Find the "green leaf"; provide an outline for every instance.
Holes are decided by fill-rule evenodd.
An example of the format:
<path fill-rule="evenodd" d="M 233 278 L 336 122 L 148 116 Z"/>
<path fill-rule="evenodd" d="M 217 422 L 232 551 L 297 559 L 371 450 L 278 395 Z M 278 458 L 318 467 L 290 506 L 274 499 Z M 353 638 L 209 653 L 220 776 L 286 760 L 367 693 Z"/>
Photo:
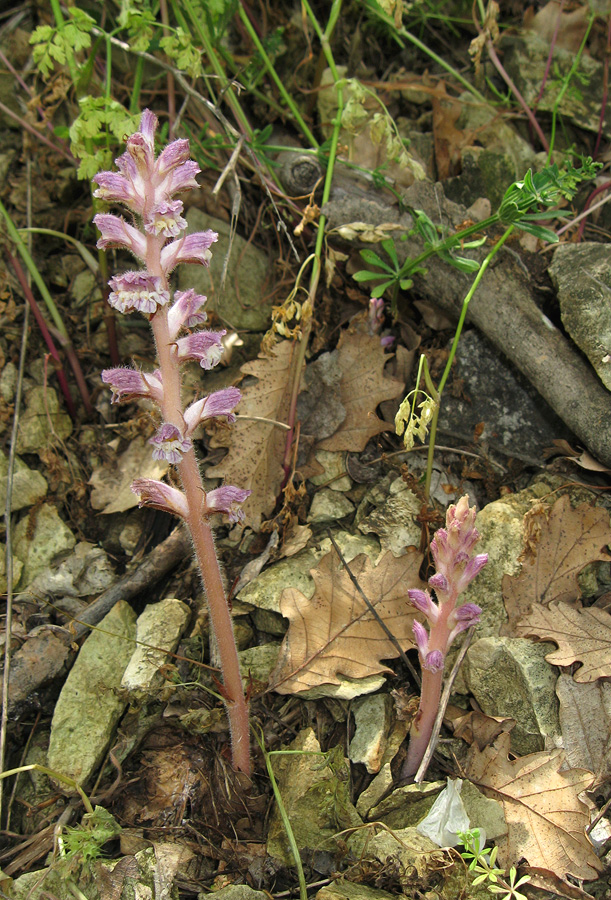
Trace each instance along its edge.
<path fill-rule="evenodd" d="M 556 243 L 560 241 L 556 233 L 544 227 L 527 220 L 522 219 L 516 223 L 516 227 L 544 241 L 551 243 Z"/>
<path fill-rule="evenodd" d="M 360 253 L 361 258 L 370 265 L 373 265 L 383 269 L 387 272 L 393 272 L 393 269 L 385 262 L 373 250 L 367 249 L 362 249 Z"/>
<path fill-rule="evenodd" d="M 383 280 L 387 280 L 387 275 L 383 273 L 373 273 L 367 270 L 362 270 L 352 275 L 353 279 L 358 282 L 375 281 L 382 279 Z"/>
<path fill-rule="evenodd" d="M 395 269 L 399 269 L 399 264 L 398 260 L 395 246 L 394 242 L 391 237 L 381 242 L 381 246 L 385 251 L 388 255 L 392 261 Z"/>

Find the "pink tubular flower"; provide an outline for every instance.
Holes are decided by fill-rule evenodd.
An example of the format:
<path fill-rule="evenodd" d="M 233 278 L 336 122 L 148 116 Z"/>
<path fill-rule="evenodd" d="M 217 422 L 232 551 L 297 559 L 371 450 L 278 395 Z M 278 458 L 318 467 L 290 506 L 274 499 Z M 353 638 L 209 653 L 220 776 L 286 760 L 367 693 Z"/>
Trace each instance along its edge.
<path fill-rule="evenodd" d="M 177 237 L 181 231 L 187 228 L 187 222 L 181 215 L 183 208 L 182 201 L 176 200 L 174 201 L 164 201 L 155 206 L 145 218 L 145 222 L 144 227 L 146 232 L 156 237 L 160 235 L 165 238 Z"/>
<path fill-rule="evenodd" d="M 153 479 L 140 478 L 134 480 L 131 485 L 131 490 L 139 496 L 139 506 L 156 508 L 183 518 L 187 518 L 189 510 L 186 498 L 183 492 L 164 483 Z"/>
<path fill-rule="evenodd" d="M 210 230 L 182 236 L 166 245 L 161 252 L 161 263 L 164 273 L 169 274 L 179 263 L 197 263 L 208 266 L 211 256 L 210 246 L 218 240 L 218 234 Z"/>
<path fill-rule="evenodd" d="M 435 650 L 428 653 L 422 663 L 422 668 L 434 673 L 438 673 L 442 672 L 444 668 L 445 660 L 443 653 L 439 650 Z"/>
<path fill-rule="evenodd" d="M 205 323 L 208 315 L 200 309 L 208 301 L 205 296 L 197 294 L 192 288 L 184 292 L 176 291 L 174 295 L 174 302 L 168 312 L 168 327 L 170 339 L 175 340 L 181 328 L 190 328 Z"/>
<path fill-rule="evenodd" d="M 110 214 L 97 214 L 93 220 L 100 233 L 96 246 L 100 249 L 104 250 L 110 247 L 118 247 L 127 249 L 141 260 L 145 260 L 147 247 L 146 239 L 140 231 L 129 224 L 123 218 Z"/>
<path fill-rule="evenodd" d="M 111 290 L 108 300 L 109 304 L 122 313 L 137 311 L 151 315 L 155 313 L 158 308 L 168 303 L 170 296 L 168 291 L 163 288 L 161 278 L 144 271 L 130 271 L 112 277 L 109 282 Z"/>
<path fill-rule="evenodd" d="M 223 353 L 222 337 L 226 334 L 226 330 L 213 332 L 203 331 L 179 339 L 176 343 L 179 360 L 194 360 L 199 361 L 201 367 L 207 371 L 219 363 Z"/>
<path fill-rule="evenodd" d="M 207 493 L 205 499 L 204 515 L 208 516 L 214 513 L 224 513 L 228 514 L 229 521 L 233 523 L 243 520 L 244 516 L 243 510 L 239 509 L 239 504 L 243 503 L 252 492 L 228 485 L 224 485 Z"/>
<path fill-rule="evenodd" d="M 186 428 L 186 436 L 191 435 L 197 426 L 205 420 L 225 415 L 231 424 L 237 419 L 232 409 L 240 402 L 241 392 L 236 387 L 229 387 L 215 392 L 193 403 L 185 410 L 184 417 Z"/>
<path fill-rule="evenodd" d="M 170 423 L 163 423 L 155 435 L 148 441 L 154 447 L 153 454 L 153 458 L 157 460 L 165 460 L 174 466 L 181 462 L 183 454 L 191 449 L 192 443 L 189 439 L 182 436 L 178 428 Z"/>
<path fill-rule="evenodd" d="M 141 373 L 134 369 L 120 367 L 103 371 L 101 376 L 104 383 L 110 386 L 112 393 L 112 403 L 120 402 L 125 399 L 133 399 L 141 397 L 149 397 L 159 403 L 163 401 L 163 389 L 161 379 L 161 374 L 158 370 L 151 374 Z"/>
<path fill-rule="evenodd" d="M 428 653 L 429 641 L 429 636 L 426 628 L 417 620 L 413 622 L 412 628 L 421 662 L 426 659 Z"/>
<path fill-rule="evenodd" d="M 439 613 L 437 606 L 432 599 L 428 591 L 424 591 L 419 589 L 408 589 L 408 597 L 417 610 L 424 614 L 431 623 L 437 620 Z"/>
<path fill-rule="evenodd" d="M 106 201 L 122 203 L 141 216 L 147 207 L 151 208 L 169 200 L 177 193 L 199 187 L 194 177 L 201 171 L 196 162 L 189 159 L 189 142 L 183 139 L 175 141 L 167 146 L 156 160 L 154 154 L 154 137 L 158 122 L 157 117 L 149 110 L 145 110 L 141 116 L 140 130 L 128 138 L 125 153 L 115 160 L 119 173 L 107 172 L 98 173 L 93 180 L 99 185 L 93 196 Z"/>

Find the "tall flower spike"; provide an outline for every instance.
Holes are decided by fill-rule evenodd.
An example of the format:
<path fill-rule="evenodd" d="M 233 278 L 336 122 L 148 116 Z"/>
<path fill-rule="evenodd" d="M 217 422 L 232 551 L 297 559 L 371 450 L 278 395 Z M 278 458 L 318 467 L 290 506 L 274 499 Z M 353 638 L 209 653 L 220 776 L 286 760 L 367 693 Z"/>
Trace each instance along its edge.
<path fill-rule="evenodd" d="M 122 313 L 140 312 L 147 316 L 154 336 L 160 369 L 149 376 L 134 369 L 108 369 L 102 378 L 113 389 L 113 401 L 147 396 L 158 404 L 164 421 L 152 439 L 153 457 L 177 466 L 183 490 L 152 479 L 138 478 L 131 484 L 142 505 L 172 513 L 184 519 L 191 535 L 209 609 L 211 630 L 219 655 L 234 767 L 248 775 L 251 771 L 248 705 L 244 690 L 232 622 L 209 519 L 215 512 L 225 513 L 232 523 L 244 518 L 240 505 L 252 492 L 226 485 L 206 493 L 190 434 L 205 419 L 224 415 L 230 423 L 235 420 L 234 408 L 242 396 L 237 388 L 228 387 L 192 403 L 185 411 L 181 401 L 182 385 L 180 365 L 184 360 L 197 360 L 203 369 L 210 369 L 219 363 L 223 352 L 222 336 L 226 333 L 204 331 L 179 337 L 180 329 L 196 327 L 207 320 L 202 308 L 206 298 L 191 291 L 177 292 L 171 307 L 168 275 L 180 262 L 209 265 L 211 246 L 219 236 L 211 230 L 187 235 L 182 202 L 174 196 L 198 186 L 195 177 L 201 169 L 189 156 L 189 142 L 181 139 L 172 142 L 155 158 L 155 134 L 159 122 L 150 110 L 143 111 L 139 130 L 127 139 L 125 152 L 115 161 L 119 172 L 100 172 L 96 177 L 98 198 L 123 204 L 139 217 L 140 229 L 119 216 L 101 212 L 95 220 L 100 232 L 98 246 L 126 248 L 142 261 L 147 268 L 116 275 L 110 280 L 109 304 Z"/>
<path fill-rule="evenodd" d="M 462 497 L 457 504 L 449 507 L 446 517 L 446 527 L 438 529 L 430 545 L 437 571 L 429 580 L 429 585 L 436 591 L 438 603 L 434 603 L 427 591 L 413 589 L 408 592 L 411 602 L 428 619 L 429 631 L 419 622 L 414 622 L 413 630 L 422 670 L 422 685 L 419 709 L 412 723 L 407 757 L 401 776 L 406 779 L 414 775 L 421 779 L 420 765 L 430 741 L 436 740 L 433 729 L 440 703 L 445 659 L 450 646 L 458 635 L 478 623 L 481 613 L 481 608 L 472 602 L 457 606 L 458 597 L 486 564 L 488 557 L 485 553 L 473 556 L 473 549 L 480 537 L 475 525 L 476 510 L 469 508 L 468 497 Z"/>

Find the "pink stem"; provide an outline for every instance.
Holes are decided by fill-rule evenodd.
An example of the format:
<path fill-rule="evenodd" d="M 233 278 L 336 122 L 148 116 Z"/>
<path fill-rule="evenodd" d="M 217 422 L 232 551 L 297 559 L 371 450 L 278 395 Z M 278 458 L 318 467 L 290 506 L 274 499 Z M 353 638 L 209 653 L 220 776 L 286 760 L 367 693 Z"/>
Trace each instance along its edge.
<path fill-rule="evenodd" d="M 232 747 L 232 759 L 234 767 L 249 775 L 251 770 L 249 740 L 249 714 L 244 692 L 230 610 L 227 602 L 212 532 L 207 520 L 201 515 L 205 493 L 197 458 L 193 447 L 183 455 L 178 469 L 187 501 L 189 512 L 186 522 L 191 534 L 209 608 L 211 626 L 217 644 L 222 670 L 225 703 L 229 722 Z M 164 396 L 162 410 L 164 421 L 173 424 L 182 431 L 184 426 L 179 363 L 175 354 L 175 344 L 170 340 L 166 307 L 161 307 L 150 321 L 155 340 L 162 378 Z M 167 290 L 168 283 L 160 261 L 160 253 L 163 240 L 149 235 L 147 239 L 147 268 L 150 273 L 161 277 Z"/>
<path fill-rule="evenodd" d="M 443 680 L 443 671 L 433 672 L 422 665 L 422 682 L 419 709 L 411 725 L 408 752 L 402 771 L 402 778 L 412 777 L 417 772 L 430 740 L 439 707 Z M 445 602 L 439 604 L 439 616 L 436 622 L 430 625 L 429 652 L 440 650 L 445 658 L 449 645 L 450 630 L 448 626 L 448 618 L 455 608 L 458 594 L 454 590 Z"/>
<path fill-rule="evenodd" d="M 486 44 L 489 55 L 495 67 L 514 95 L 523 109 L 533 128 L 538 136 L 542 146 L 546 152 L 549 152 L 549 145 L 541 128 L 536 118 L 513 81 L 503 66 L 496 52 L 491 39 L 488 39 Z"/>

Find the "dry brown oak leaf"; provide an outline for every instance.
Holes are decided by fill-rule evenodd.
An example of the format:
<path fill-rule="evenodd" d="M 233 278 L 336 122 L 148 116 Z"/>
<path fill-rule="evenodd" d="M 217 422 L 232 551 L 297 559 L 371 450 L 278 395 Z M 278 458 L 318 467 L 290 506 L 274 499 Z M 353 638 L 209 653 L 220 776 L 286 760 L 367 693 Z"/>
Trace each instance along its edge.
<path fill-rule="evenodd" d="M 286 340 L 276 345 L 271 356 L 260 355 L 258 359 L 243 365 L 240 369 L 244 375 L 254 377 L 256 381 L 247 381 L 240 386 L 242 398 L 237 408 L 238 415 L 252 418 L 239 418 L 231 428 L 217 429 L 211 441 L 212 447 L 228 447 L 229 451 L 219 465 L 207 469 L 206 476 L 212 478 L 223 478 L 225 482 L 253 492 L 242 505 L 246 524 L 256 531 L 260 529 L 262 519 L 273 511 L 284 477 L 282 464 L 286 440 L 286 430 L 277 426 L 273 422 L 287 423 L 292 389 L 291 364 L 295 344 Z M 252 417 L 269 421 L 253 421 Z"/>
<path fill-rule="evenodd" d="M 590 683 L 598 679 L 611 677 L 611 614 L 596 607 L 575 608 L 565 603 L 553 603 L 547 608 L 538 605 L 534 606 L 530 614 L 521 620 L 518 626 L 519 635 L 553 641 L 558 644 L 558 649 L 545 657 L 550 664 L 562 667 L 569 666 L 578 661 L 583 664 L 572 674 L 575 681 L 581 683 Z"/>
<path fill-rule="evenodd" d="M 565 495 L 554 504 L 547 521 L 542 527 L 539 542 L 534 556 L 525 561 L 519 574 L 515 576 L 504 575 L 502 584 L 504 600 L 509 622 L 502 630 L 503 634 L 517 635 L 517 622 L 539 604 L 547 605 L 554 600 L 572 603 L 582 596 L 576 577 L 588 563 L 598 560 L 610 560 L 611 556 L 607 546 L 611 541 L 611 530 L 608 511 L 585 504 L 572 509 L 569 497 Z"/>
<path fill-rule="evenodd" d="M 340 389 L 340 400 L 347 414 L 335 433 L 316 444 L 318 448 L 330 451 L 361 452 L 371 438 L 384 431 L 391 430 L 395 427 L 375 416 L 375 409 L 382 402 L 396 397 L 405 390 L 403 382 L 384 376 L 384 368 L 389 358 L 381 346 L 379 337 L 350 331 L 343 331 L 337 346 L 339 353 L 338 363 L 341 372 Z"/>
<path fill-rule="evenodd" d="M 509 761 L 510 735 L 506 733 L 499 736 L 493 745 L 480 752 L 474 744 L 470 750 L 466 770 L 467 779 L 483 789 L 484 793 L 502 803 L 508 828 L 507 836 L 498 842 L 500 863 L 505 866 L 514 864 L 525 857 L 530 867 L 551 872 L 563 880 L 569 874 L 576 878 L 587 880 L 596 878 L 601 865 L 585 832 L 589 822 L 588 807 L 578 799 L 578 794 L 589 787 L 593 779 L 592 774 L 582 769 L 559 771 L 565 760 L 564 750 L 543 751 Z"/>
<path fill-rule="evenodd" d="M 391 671 L 381 660 L 395 658 L 400 654 L 369 609 L 336 555 L 329 552 L 311 572 L 315 582 L 315 593 L 310 600 L 295 588 L 284 589 L 280 603 L 280 613 L 291 622 L 281 648 L 277 665 L 270 679 L 270 687 L 280 693 L 297 693 L 324 684 L 340 684 L 340 674 L 353 680 Z M 415 646 L 412 627 L 416 613 L 407 596 L 408 588 L 425 587 L 418 574 L 423 556 L 414 548 L 409 548 L 404 556 L 396 558 L 389 551 L 374 568 L 367 555 L 361 554 L 350 562 L 350 569 L 370 602 L 404 651 Z"/>

